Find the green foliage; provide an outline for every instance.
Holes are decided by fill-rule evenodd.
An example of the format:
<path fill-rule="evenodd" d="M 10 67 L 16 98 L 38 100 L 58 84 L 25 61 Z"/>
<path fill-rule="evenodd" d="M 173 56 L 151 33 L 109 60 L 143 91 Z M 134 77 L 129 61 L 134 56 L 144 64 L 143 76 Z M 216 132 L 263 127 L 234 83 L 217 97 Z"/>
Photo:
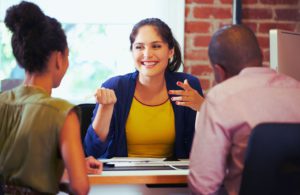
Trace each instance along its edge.
<path fill-rule="evenodd" d="M 120 58 L 122 63 L 127 60 L 125 55 L 128 49 L 127 42 L 127 32 L 121 33 L 116 38 L 116 34 L 123 30 L 124 32 L 124 26 L 119 27 L 114 25 L 71 23 L 66 23 L 62 25 L 66 33 L 68 39 L 69 53 L 69 68 L 59 88 L 54 91 L 57 91 L 57 96 L 76 102 L 81 101 L 86 96 L 94 93 L 95 90 L 100 87 L 101 83 L 110 77 L 121 72 L 119 71 L 127 68 L 122 66 L 118 66 L 118 61 L 116 58 Z M 14 58 L 11 46 L 11 34 L 2 22 L 0 26 L 0 79 L 9 78 L 12 74 L 13 71 L 23 73 L 23 70 L 15 68 L 17 64 Z M 125 49 L 122 45 L 126 45 Z M 126 40 L 123 36 L 126 35 Z"/>
<path fill-rule="evenodd" d="M 0 22 L 0 80 L 4 79 L 5 78 L 9 78 L 10 76 L 11 70 L 17 65 L 15 61 L 15 59 L 12 52 L 11 43 L 11 38 L 12 34 L 11 33 L 8 29 L 3 22 Z"/>

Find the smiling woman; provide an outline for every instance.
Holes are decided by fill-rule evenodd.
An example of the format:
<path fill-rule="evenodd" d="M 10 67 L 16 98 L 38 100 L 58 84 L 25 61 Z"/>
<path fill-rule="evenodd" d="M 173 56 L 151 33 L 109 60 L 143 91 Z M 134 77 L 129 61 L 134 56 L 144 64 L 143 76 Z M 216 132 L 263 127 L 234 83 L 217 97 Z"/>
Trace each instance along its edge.
<path fill-rule="evenodd" d="M 176 72 L 182 64 L 181 52 L 179 45 L 170 28 L 165 22 L 157 18 L 146 18 L 137 23 L 133 28 L 130 34 L 130 47 L 134 61 L 136 71 L 125 75 L 116 76 L 109 79 L 97 91 L 96 95 L 97 103 L 94 111 L 93 122 L 89 127 L 85 139 L 85 144 L 86 154 L 95 156 L 97 158 L 109 158 L 117 156 L 142 157 L 159 157 L 188 158 L 193 136 L 196 112 L 200 107 L 203 101 L 202 94 L 202 90 L 198 79 L 188 74 Z M 176 97 L 170 97 L 174 94 L 179 95 Z"/>
<path fill-rule="evenodd" d="M 96 0 L 80 0 L 75 3 L 70 0 L 66 0 L 62 1 L 58 0 L 34 0 L 33 2 L 40 6 L 45 12 L 59 19 L 67 35 L 70 51 L 70 67 L 62 83 L 60 88 L 53 91 L 53 95 L 57 97 L 62 97 L 76 103 L 87 102 L 94 102 L 94 99 L 85 99 L 91 95 L 101 82 L 112 76 L 126 73 L 134 70 L 131 54 L 128 48 L 128 35 L 134 23 L 143 18 L 155 16 L 164 20 L 174 29 L 174 33 L 181 46 L 183 46 L 184 34 L 184 0 L 156 0 L 146 1 L 134 0 L 118 1 Z M 22 69 L 19 68 L 14 60 L 10 46 L 10 39 L 11 35 L 1 20 L 5 14 L 5 10 L 13 4 L 18 3 L 20 0 L 0 0 L 0 80 L 10 78 L 23 78 L 24 74 Z M 57 9 L 59 4 L 61 9 Z"/>
<path fill-rule="evenodd" d="M 169 49 L 168 43 L 164 42 L 161 37 L 153 26 L 144 26 L 139 29 L 139 32 L 135 39 L 132 49 L 133 56 L 135 64 L 135 67 L 141 74 L 140 78 L 144 74 L 146 77 L 153 76 L 160 74 L 162 78 L 165 70 L 168 64 L 168 60 L 172 58 L 174 53 L 174 49 Z"/>

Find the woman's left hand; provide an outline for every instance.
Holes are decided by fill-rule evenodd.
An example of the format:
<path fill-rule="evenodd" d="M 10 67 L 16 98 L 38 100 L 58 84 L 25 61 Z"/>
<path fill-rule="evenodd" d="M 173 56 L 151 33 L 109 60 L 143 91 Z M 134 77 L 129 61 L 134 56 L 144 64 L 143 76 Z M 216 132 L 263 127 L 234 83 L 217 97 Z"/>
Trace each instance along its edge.
<path fill-rule="evenodd" d="M 90 174 L 100 174 L 102 172 L 103 166 L 102 162 L 99 161 L 92 156 L 90 156 L 85 158 L 86 164 L 87 173 Z"/>
<path fill-rule="evenodd" d="M 199 94 L 197 90 L 193 89 L 189 84 L 187 79 L 185 79 L 184 82 L 177 81 L 179 82 L 175 83 L 184 90 L 169 90 L 169 94 L 174 95 L 178 95 L 172 97 L 171 100 L 176 102 L 176 105 L 189 107 L 194 110 L 197 111 L 199 111 L 202 104 L 204 100 L 204 98 Z"/>

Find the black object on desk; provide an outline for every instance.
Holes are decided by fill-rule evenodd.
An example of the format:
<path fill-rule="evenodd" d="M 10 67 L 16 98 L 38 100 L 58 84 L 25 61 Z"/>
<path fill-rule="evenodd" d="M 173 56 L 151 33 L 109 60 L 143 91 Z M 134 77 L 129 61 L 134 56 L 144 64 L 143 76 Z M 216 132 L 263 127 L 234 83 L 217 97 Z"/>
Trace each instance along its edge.
<path fill-rule="evenodd" d="M 180 184 L 147 184 L 145 185 L 149 188 L 184 188 L 188 187 L 188 184 L 184 183 Z"/>
<path fill-rule="evenodd" d="M 118 167 L 112 166 L 109 164 L 108 166 L 104 164 L 103 169 L 105 171 L 133 171 L 150 170 L 174 170 L 174 169 L 168 166 L 131 166 L 125 167 L 127 166 L 122 167 Z"/>

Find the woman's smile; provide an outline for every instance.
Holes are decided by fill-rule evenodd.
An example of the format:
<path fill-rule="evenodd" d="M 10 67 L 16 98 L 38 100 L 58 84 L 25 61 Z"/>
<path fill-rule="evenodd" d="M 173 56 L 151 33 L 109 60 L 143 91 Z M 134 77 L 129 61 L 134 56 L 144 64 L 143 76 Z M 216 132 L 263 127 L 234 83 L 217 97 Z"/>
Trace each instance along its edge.
<path fill-rule="evenodd" d="M 158 65 L 158 62 L 160 61 L 156 60 L 147 61 L 149 60 L 145 61 L 141 61 L 141 64 L 146 68 L 151 68 L 155 66 L 157 63 Z"/>

